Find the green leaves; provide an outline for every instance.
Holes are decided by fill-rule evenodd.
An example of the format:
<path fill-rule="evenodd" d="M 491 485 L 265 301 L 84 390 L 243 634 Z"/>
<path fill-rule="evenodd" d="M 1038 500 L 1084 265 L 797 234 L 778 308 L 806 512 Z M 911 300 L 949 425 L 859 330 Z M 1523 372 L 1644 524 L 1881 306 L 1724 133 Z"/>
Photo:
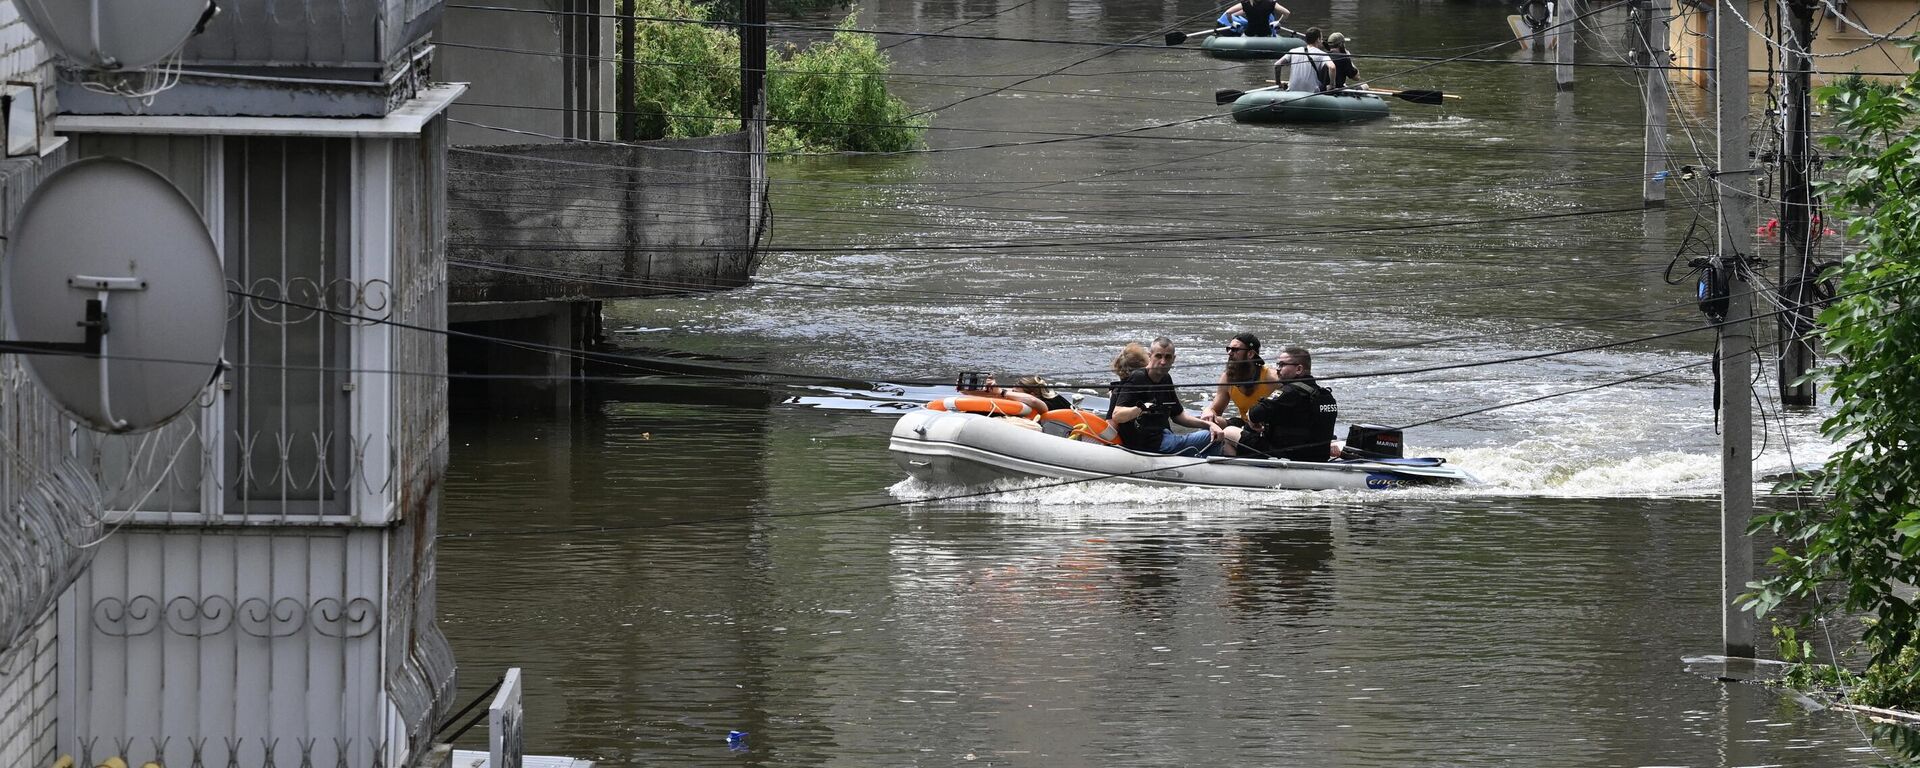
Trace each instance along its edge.
<path fill-rule="evenodd" d="M 869 35 L 853 32 L 854 17 L 850 15 L 831 39 L 801 49 L 790 45 L 769 48 L 767 81 L 768 143 L 770 152 L 897 151 L 916 147 L 929 123 L 888 91 L 885 78 L 892 64 Z M 628 110 L 636 112 L 637 139 L 693 138 L 738 130 L 739 76 L 739 37 L 733 30 L 677 21 L 637 23 L 634 46 L 629 53 L 636 70 L 636 95 Z M 637 15 L 663 18 L 707 20 L 710 6 L 691 0 L 641 0 Z"/>
<path fill-rule="evenodd" d="M 1789 543 L 1768 560 L 1775 574 L 1754 584 L 1740 604 L 1762 615 L 1788 601 L 1822 606 L 1823 611 L 1866 612 L 1875 617 L 1863 634 L 1872 658 L 1853 695 L 1858 700 L 1886 706 L 1920 705 L 1920 650 L 1913 645 L 1920 628 L 1920 610 L 1895 592 L 1894 584 L 1920 584 L 1920 506 L 1912 489 L 1920 486 L 1920 312 L 1920 226 L 1920 141 L 1913 129 L 1920 116 L 1920 75 L 1897 86 L 1867 82 L 1856 76 L 1816 91 L 1841 131 L 1821 143 L 1833 151 L 1827 167 L 1836 177 L 1820 189 L 1837 212 L 1845 215 L 1848 238 L 1859 247 L 1839 265 L 1835 302 L 1820 315 L 1822 339 L 1834 362 L 1826 368 L 1836 409 L 1822 430 L 1840 444 L 1813 487 L 1830 494 L 1823 505 L 1788 508 L 1756 519 L 1754 530 L 1769 529 Z M 1788 631 L 1780 643 L 1787 660 L 1806 662 L 1813 648 Z"/>
<path fill-rule="evenodd" d="M 769 149 L 774 152 L 827 151 L 889 152 L 916 148 L 929 121 L 926 116 L 915 116 L 905 103 L 888 92 L 884 77 L 892 65 L 871 36 L 851 31 L 857 17 L 849 14 L 831 40 L 800 49 L 789 46 L 777 56 L 768 56 Z"/>

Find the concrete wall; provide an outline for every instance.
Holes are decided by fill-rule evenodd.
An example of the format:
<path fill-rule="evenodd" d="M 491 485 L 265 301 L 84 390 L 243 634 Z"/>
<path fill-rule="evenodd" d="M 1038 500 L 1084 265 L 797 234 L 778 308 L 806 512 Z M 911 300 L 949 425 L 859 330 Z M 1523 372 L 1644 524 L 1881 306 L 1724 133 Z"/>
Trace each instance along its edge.
<path fill-rule="evenodd" d="M 12 557 L 0 559 L 0 766 L 47 765 L 55 758 L 58 690 L 56 625 L 51 608 L 69 576 L 84 565 L 85 553 L 77 546 L 86 536 L 67 542 L 59 533 L 97 534 L 98 524 L 88 525 L 84 509 L 28 503 L 53 481 L 79 480 L 76 468 L 62 464 L 66 421 L 23 369 L 18 355 L 0 361 L 0 428 L 8 437 L 6 466 L 0 469 L 0 527 L 8 535 Z M 0 0 L 0 81 L 39 83 L 40 142 L 49 147 L 53 137 L 44 127 L 44 117 L 53 113 L 58 105 L 47 50 L 32 33 L 12 0 Z M 70 153 L 63 148 L 44 158 L 31 155 L 0 159 L 0 233 L 13 231 L 19 209 L 44 177 L 64 163 Z"/>
<path fill-rule="evenodd" d="M 434 34 L 436 80 L 470 83 L 469 91 L 453 109 L 455 119 L 531 133 L 517 133 L 464 124 L 452 125 L 453 145 L 542 143 L 564 139 L 614 140 L 615 32 L 615 0 L 504 0 L 483 5 L 557 13 L 538 13 L 448 8 Z"/>
<path fill-rule="evenodd" d="M 1870 73 L 1899 72 L 1912 73 L 1915 67 L 1912 56 L 1889 41 L 1870 46 L 1872 39 L 1854 26 L 1842 23 L 1827 12 L 1816 12 L 1812 51 L 1815 55 L 1813 82 L 1818 87 L 1855 71 Z M 1677 78 L 1703 88 L 1709 87 L 1713 58 L 1712 17 L 1700 8 L 1669 0 L 1676 17 L 1670 22 L 1668 44 L 1674 56 L 1672 67 L 1687 68 L 1674 73 Z M 1915 0 L 1853 0 L 1840 4 L 1854 23 L 1882 34 L 1909 35 L 1920 33 L 1920 19 L 1913 18 Z M 1748 50 L 1751 86 L 1762 87 L 1767 81 L 1768 42 L 1759 35 L 1750 35 Z M 1742 15 L 1751 26 L 1768 33 L 1766 0 L 1750 0 Z M 1772 57 L 1776 67 L 1782 66 L 1780 52 L 1775 50 Z M 1891 80 L 1888 76 L 1868 79 Z"/>
<path fill-rule="evenodd" d="M 560 144 L 455 149 L 449 156 L 449 265 L 452 302 L 498 302 L 653 296 L 712 290 L 744 284 L 758 266 L 757 243 L 766 226 L 764 155 L 755 154 L 753 138 L 745 132 L 698 139 L 660 141 L 631 146 Z"/>

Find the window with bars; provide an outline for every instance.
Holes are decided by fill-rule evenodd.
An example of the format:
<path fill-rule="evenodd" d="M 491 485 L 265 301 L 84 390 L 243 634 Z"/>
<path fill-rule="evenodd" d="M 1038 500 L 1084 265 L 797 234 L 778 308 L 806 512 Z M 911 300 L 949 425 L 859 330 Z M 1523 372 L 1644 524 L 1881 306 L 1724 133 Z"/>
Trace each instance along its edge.
<path fill-rule="evenodd" d="M 348 422 L 348 373 L 350 318 L 346 316 L 359 290 L 350 271 L 352 150 L 351 139 L 292 137 L 228 137 L 224 143 L 224 244 L 229 286 L 234 292 L 227 350 L 234 369 L 227 374 L 225 426 L 227 513 L 242 515 L 331 515 L 347 513 L 347 492 L 358 477 Z"/>

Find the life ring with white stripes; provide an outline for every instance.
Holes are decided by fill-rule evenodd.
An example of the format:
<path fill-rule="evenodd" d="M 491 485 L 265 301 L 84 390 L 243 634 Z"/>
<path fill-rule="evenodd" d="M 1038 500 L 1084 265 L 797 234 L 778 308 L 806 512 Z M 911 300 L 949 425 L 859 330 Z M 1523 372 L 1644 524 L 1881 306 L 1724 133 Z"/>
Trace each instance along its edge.
<path fill-rule="evenodd" d="M 1108 445 L 1118 445 L 1120 441 L 1115 427 L 1106 419 L 1092 412 L 1076 409 L 1050 410 L 1040 415 L 1039 419 L 1043 432 L 1086 442 Z"/>
<path fill-rule="evenodd" d="M 928 409 L 941 411 L 1024 418 L 1033 418 L 1036 414 L 1031 407 L 1017 400 L 976 396 L 956 396 L 933 400 L 926 405 Z"/>

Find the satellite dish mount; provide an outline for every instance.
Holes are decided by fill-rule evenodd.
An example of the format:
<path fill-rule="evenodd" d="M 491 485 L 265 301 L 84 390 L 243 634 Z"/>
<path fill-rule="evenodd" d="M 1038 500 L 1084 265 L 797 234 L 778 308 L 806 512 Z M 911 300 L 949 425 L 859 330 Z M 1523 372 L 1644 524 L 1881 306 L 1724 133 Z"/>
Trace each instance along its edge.
<path fill-rule="evenodd" d="M 70 288 L 95 291 L 97 297 L 85 300 L 85 318 L 75 324 L 85 329 L 85 342 L 0 341 L 0 353 L 29 354 L 77 354 L 98 360 L 100 364 L 100 398 L 108 423 L 118 429 L 127 429 L 127 422 L 113 417 L 108 383 L 107 366 L 109 360 L 107 339 L 110 329 L 107 311 L 109 297 L 113 291 L 144 291 L 147 287 L 147 281 L 132 277 L 107 277 L 75 275 L 66 280 Z"/>

